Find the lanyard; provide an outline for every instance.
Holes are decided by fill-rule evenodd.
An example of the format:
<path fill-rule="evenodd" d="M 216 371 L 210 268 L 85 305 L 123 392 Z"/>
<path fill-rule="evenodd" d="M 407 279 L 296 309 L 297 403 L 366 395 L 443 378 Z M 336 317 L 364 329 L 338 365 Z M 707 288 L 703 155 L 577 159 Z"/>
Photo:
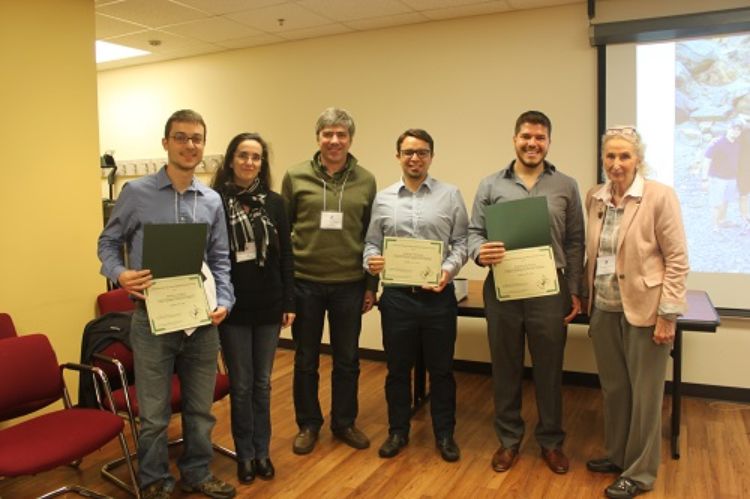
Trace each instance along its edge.
<path fill-rule="evenodd" d="M 349 170 L 346 175 L 342 184 L 339 192 L 338 207 L 338 212 L 342 212 L 342 205 L 343 195 L 346 183 L 351 172 L 351 170 Z M 323 212 L 327 211 L 327 202 L 326 197 L 327 199 L 326 190 L 327 184 L 324 178 L 320 178 L 323 186 Z"/>

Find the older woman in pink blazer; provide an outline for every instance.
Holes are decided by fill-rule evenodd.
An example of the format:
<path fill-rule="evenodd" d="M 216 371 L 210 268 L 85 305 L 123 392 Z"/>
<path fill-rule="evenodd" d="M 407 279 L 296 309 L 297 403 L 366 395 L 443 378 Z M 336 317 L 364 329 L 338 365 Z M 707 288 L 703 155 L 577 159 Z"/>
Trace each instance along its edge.
<path fill-rule="evenodd" d="M 604 398 L 605 456 L 587 462 L 588 469 L 593 472 L 616 473 L 620 476 L 604 491 L 607 496 L 613 498 L 630 498 L 653 487 L 660 459 L 661 412 L 666 366 L 675 332 L 675 320 L 685 309 L 685 283 L 688 270 L 686 243 L 678 199 L 673 189 L 657 182 L 644 179 L 644 147 L 634 127 L 608 128 L 602 139 L 603 162 L 608 182 L 590 189 L 586 199 L 588 217 L 586 274 L 588 287 L 590 328 Z"/>

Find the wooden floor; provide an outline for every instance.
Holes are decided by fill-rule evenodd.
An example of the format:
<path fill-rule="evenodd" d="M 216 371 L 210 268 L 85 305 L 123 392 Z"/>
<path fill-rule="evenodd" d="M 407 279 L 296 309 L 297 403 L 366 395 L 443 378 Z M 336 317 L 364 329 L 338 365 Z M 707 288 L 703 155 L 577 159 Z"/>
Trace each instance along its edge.
<path fill-rule="evenodd" d="M 547 470 L 532 436 L 536 413 L 532 383 L 525 383 L 523 412 L 528 425 L 520 459 L 511 471 L 499 474 L 492 471 L 489 461 L 498 444 L 492 426 L 491 379 L 485 375 L 457 373 L 458 405 L 456 437 L 463 455 L 458 463 L 445 463 L 435 449 L 428 408 L 424 408 L 414 417 L 409 445 L 395 459 L 378 458 L 377 449 L 387 435 L 386 411 L 383 388 L 385 368 L 382 362 L 362 361 L 360 383 L 360 414 L 357 425 L 373 440 L 370 450 L 358 451 L 334 440 L 326 426 L 314 452 L 306 456 L 297 456 L 291 452 L 292 441 L 297 430 L 293 415 L 291 390 L 293 355 L 292 351 L 279 349 L 273 375 L 272 415 L 273 429 L 271 455 L 277 471 L 275 480 L 237 487 L 238 497 L 321 498 L 369 497 L 381 499 L 390 498 L 472 497 L 537 498 L 603 498 L 603 489 L 616 477 L 589 473 L 585 468 L 585 460 L 602 454 L 601 396 L 597 389 L 564 386 L 564 424 L 568 434 L 565 449 L 571 460 L 570 473 L 558 476 Z M 670 400 L 665 400 L 661 466 L 655 488 L 646 498 L 750 499 L 750 405 L 689 398 L 683 398 L 682 455 L 681 460 L 671 460 L 668 446 L 668 409 Z M 119 453 L 119 446 L 114 442 L 84 461 L 78 471 L 71 468 L 51 471 L 37 476 L 0 480 L 0 499 L 33 497 L 65 483 L 80 483 L 116 497 L 129 496 L 99 477 L 98 470 L 102 463 Z M 217 423 L 214 435 L 215 441 L 231 446 L 228 399 L 215 404 Z M 216 475 L 237 485 L 234 462 L 218 454 L 211 467 Z M 321 358 L 321 401 L 326 413 L 330 402 L 330 357 Z M 179 418 L 174 418 L 170 427 L 171 435 L 179 435 Z M 180 448 L 172 449 L 173 465 Z"/>

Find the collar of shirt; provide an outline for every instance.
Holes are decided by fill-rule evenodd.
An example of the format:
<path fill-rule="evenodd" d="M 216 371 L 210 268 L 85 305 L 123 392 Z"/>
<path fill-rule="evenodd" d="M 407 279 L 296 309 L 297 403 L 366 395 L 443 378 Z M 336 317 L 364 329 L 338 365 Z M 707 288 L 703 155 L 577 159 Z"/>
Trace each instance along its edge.
<path fill-rule="evenodd" d="M 172 188 L 172 182 L 166 172 L 166 165 L 156 173 L 156 182 L 158 190 L 162 190 L 168 187 Z M 190 186 L 185 191 L 195 191 L 201 194 L 205 194 L 204 190 L 209 188 L 197 182 L 193 176 Z"/>
<path fill-rule="evenodd" d="M 627 199 L 629 197 L 636 199 L 642 198 L 645 180 L 641 175 L 636 174 L 634 180 L 623 197 L 623 199 Z M 602 201 L 605 205 L 614 207 L 612 200 L 612 186 L 611 181 L 608 180 L 600 189 L 593 194 L 594 198 Z"/>
<path fill-rule="evenodd" d="M 434 184 L 435 180 L 430 176 L 428 175 L 420 185 L 416 192 L 412 194 L 415 194 L 423 189 L 427 189 L 427 191 L 432 192 L 434 188 Z M 394 186 L 395 187 L 394 191 L 396 194 L 400 194 L 404 192 L 412 193 L 407 187 L 403 180 L 403 176 Z"/>
<path fill-rule="evenodd" d="M 317 175 L 324 180 L 331 179 L 335 182 L 340 182 L 346 173 L 351 170 L 355 159 L 351 153 L 347 153 L 347 161 L 343 168 L 331 175 L 329 175 L 325 167 L 320 160 L 321 153 L 318 151 L 313 155 L 312 164 L 313 168 Z"/>
<path fill-rule="evenodd" d="M 504 178 L 509 179 L 515 179 L 514 164 L 516 160 L 512 160 L 502 173 Z M 543 168 L 543 174 L 551 174 L 556 171 L 556 167 L 551 163 L 545 160 L 544 159 Z"/>

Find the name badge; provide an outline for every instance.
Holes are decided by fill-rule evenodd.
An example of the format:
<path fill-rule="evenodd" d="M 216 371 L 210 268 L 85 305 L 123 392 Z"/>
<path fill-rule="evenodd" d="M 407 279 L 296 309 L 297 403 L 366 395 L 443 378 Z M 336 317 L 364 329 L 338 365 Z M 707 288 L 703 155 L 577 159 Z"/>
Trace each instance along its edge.
<path fill-rule="evenodd" d="M 597 260 L 596 274 L 597 276 L 614 274 L 615 270 L 615 255 L 606 256 L 598 257 Z"/>
<path fill-rule="evenodd" d="M 322 210 L 321 215 L 320 228 L 327 230 L 342 230 L 343 226 L 343 212 L 323 211 Z"/>
<path fill-rule="evenodd" d="M 239 263 L 256 259 L 257 257 L 257 253 L 256 246 L 254 241 L 247 242 L 243 251 L 236 252 L 236 262 Z"/>

